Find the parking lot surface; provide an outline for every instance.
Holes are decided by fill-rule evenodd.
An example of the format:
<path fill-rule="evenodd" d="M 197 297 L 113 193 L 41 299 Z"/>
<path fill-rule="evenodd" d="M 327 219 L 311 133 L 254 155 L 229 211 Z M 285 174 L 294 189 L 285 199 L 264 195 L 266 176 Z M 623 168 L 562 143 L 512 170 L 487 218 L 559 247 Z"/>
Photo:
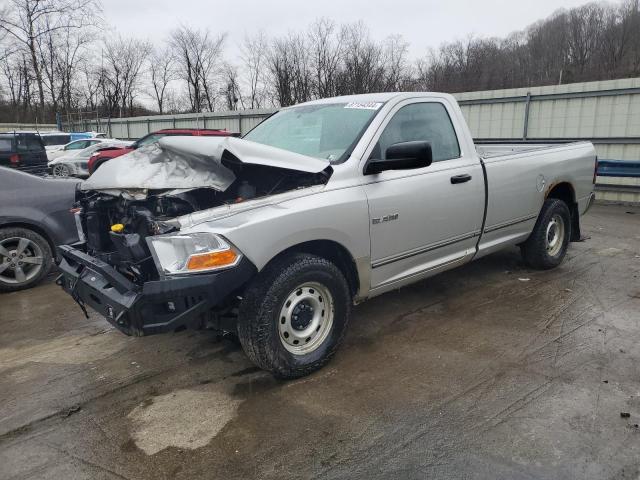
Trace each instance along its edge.
<path fill-rule="evenodd" d="M 517 249 L 508 250 L 357 306 L 346 340 L 334 360 L 320 372 L 299 380 L 282 383 L 253 367 L 235 343 L 206 330 L 140 338 L 125 337 L 96 314 L 85 320 L 77 305 L 51 281 L 29 291 L 0 295 L 0 478 L 136 478 L 268 478 L 356 478 L 627 479 L 640 474 L 640 208 L 596 205 L 583 220 L 584 242 L 572 244 L 563 266 L 550 272 L 529 271 L 522 263 Z"/>

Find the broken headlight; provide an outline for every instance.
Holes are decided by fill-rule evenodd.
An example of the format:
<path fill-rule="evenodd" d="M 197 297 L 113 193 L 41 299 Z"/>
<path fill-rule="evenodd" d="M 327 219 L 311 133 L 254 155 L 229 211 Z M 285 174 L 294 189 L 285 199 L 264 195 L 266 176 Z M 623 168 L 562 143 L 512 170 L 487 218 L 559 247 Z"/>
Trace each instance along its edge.
<path fill-rule="evenodd" d="M 224 269 L 232 267 L 238 264 L 242 257 L 241 253 L 223 237 L 212 233 L 202 233 L 180 234 L 170 234 L 147 237 L 147 241 L 156 264 L 160 272 L 165 275 L 197 273 Z"/>

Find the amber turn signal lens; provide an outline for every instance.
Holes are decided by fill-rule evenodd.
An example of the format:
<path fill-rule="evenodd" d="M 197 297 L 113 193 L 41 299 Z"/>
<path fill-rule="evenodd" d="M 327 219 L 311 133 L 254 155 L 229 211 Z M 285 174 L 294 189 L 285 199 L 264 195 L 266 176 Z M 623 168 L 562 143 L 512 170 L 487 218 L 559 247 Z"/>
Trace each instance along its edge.
<path fill-rule="evenodd" d="M 191 255 L 186 266 L 188 270 L 198 270 L 218 268 L 231 265 L 237 260 L 237 254 L 232 250 L 225 250 L 223 251 L 211 252 L 200 254 Z"/>
<path fill-rule="evenodd" d="M 124 225 L 119 223 L 111 226 L 111 231 L 115 233 L 121 233 L 124 229 Z"/>

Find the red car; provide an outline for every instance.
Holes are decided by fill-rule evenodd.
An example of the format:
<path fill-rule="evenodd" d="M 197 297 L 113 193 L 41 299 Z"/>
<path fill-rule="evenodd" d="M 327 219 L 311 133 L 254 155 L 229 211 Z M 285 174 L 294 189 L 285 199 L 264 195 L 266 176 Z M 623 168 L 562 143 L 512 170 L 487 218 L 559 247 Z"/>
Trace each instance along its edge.
<path fill-rule="evenodd" d="M 95 153 L 89 158 L 88 165 L 89 174 L 93 174 L 103 163 L 111 159 L 128 153 L 144 145 L 152 143 L 165 136 L 239 136 L 239 134 L 230 132 L 226 130 L 216 129 L 163 129 L 149 134 L 141 138 L 128 147 L 123 148 L 113 147 L 109 147 L 100 150 Z"/>

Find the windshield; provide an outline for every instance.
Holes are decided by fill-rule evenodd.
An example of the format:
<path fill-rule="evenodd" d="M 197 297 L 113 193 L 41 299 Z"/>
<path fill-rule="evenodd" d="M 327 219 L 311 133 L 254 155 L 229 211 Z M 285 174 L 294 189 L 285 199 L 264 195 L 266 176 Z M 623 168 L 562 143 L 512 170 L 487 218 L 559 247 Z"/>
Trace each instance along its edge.
<path fill-rule="evenodd" d="M 142 138 L 136 142 L 136 146 L 138 147 L 150 144 L 155 142 L 167 135 L 162 133 L 161 133 L 157 133 L 155 134 L 151 134 L 147 136 Z"/>
<path fill-rule="evenodd" d="M 355 145 L 383 103 L 343 103 L 301 106 L 285 109 L 268 118 L 247 134 L 244 139 L 270 146 L 313 157 L 328 160 L 334 163 L 339 163 L 347 159 Z"/>
<path fill-rule="evenodd" d="M 72 151 L 69 155 L 75 157 L 84 158 L 88 158 L 94 153 L 98 150 L 109 147 L 124 147 L 124 145 L 117 144 L 113 144 L 102 142 L 95 144 L 83 149 L 79 150 Z"/>

